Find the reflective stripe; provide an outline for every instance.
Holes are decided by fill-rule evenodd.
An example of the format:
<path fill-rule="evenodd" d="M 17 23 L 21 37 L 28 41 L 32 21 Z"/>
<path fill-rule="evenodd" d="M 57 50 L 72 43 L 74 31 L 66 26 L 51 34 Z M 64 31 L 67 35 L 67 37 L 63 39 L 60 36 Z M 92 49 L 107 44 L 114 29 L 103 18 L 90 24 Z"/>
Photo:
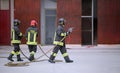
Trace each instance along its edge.
<path fill-rule="evenodd" d="M 34 42 L 36 42 L 36 33 L 34 33 Z"/>
<path fill-rule="evenodd" d="M 12 39 L 11 43 L 21 43 L 21 41 L 19 40 L 15 40 L 15 31 L 16 30 L 12 29 Z"/>
<path fill-rule="evenodd" d="M 53 52 L 53 56 L 56 56 L 58 54 L 54 53 Z"/>
<path fill-rule="evenodd" d="M 53 44 L 63 46 L 64 43 L 63 42 L 55 41 L 54 40 Z"/>
<path fill-rule="evenodd" d="M 32 55 L 34 55 L 36 53 L 33 51 L 29 53 Z"/>
<path fill-rule="evenodd" d="M 54 42 L 56 37 L 56 33 L 55 31 L 54 38 Z"/>
<path fill-rule="evenodd" d="M 28 45 L 37 45 L 37 42 L 27 42 Z"/>
<path fill-rule="evenodd" d="M 28 39 L 27 39 L 29 43 L 30 41 L 30 32 L 28 32 Z"/>
<path fill-rule="evenodd" d="M 64 56 L 62 57 L 64 57 L 68 56 L 68 53 L 61 54 Z"/>
<path fill-rule="evenodd" d="M 16 55 L 20 55 L 20 52 L 15 52 Z"/>
<path fill-rule="evenodd" d="M 15 51 L 12 51 L 11 54 L 15 54 Z"/>
<path fill-rule="evenodd" d="M 12 31 L 12 39 L 15 40 L 15 32 L 13 28 Z"/>
<path fill-rule="evenodd" d="M 37 33 L 35 31 L 34 35 L 32 43 L 30 40 L 30 35 L 31 37 L 30 32 L 28 32 L 28 39 L 27 44 L 30 45 L 37 45 L 36 39 Z"/>
<path fill-rule="evenodd" d="M 66 36 L 66 33 L 61 33 L 60 37 L 61 36 Z"/>
<path fill-rule="evenodd" d="M 19 40 L 12 40 L 11 43 L 21 43 L 21 41 Z"/>
<path fill-rule="evenodd" d="M 22 33 L 20 32 L 19 36 L 22 36 Z"/>

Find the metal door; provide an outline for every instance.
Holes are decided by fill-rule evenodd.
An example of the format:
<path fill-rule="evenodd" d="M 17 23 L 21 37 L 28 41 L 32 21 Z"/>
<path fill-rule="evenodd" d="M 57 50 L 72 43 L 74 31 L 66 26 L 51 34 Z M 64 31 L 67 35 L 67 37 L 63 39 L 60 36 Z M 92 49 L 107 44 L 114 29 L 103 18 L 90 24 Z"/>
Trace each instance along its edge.
<path fill-rule="evenodd" d="M 56 10 L 54 9 L 46 9 L 45 12 L 46 17 L 45 15 L 45 20 L 46 26 L 45 24 L 46 29 L 45 36 L 45 44 L 48 44 L 46 45 L 50 44 L 49 45 L 54 43 L 53 42 L 53 41 L 55 30 L 56 16 Z"/>

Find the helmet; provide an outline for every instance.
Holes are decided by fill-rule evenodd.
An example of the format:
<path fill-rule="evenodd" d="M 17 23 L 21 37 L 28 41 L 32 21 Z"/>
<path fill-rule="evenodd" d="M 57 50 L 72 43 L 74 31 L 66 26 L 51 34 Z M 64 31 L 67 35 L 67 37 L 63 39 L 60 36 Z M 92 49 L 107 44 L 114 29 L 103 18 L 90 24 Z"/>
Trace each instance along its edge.
<path fill-rule="evenodd" d="M 31 22 L 30 26 L 36 26 L 37 24 L 38 23 L 34 20 L 31 20 Z"/>
<path fill-rule="evenodd" d="M 19 25 L 20 25 L 20 20 L 16 19 L 14 19 L 14 26 Z"/>
<path fill-rule="evenodd" d="M 65 23 L 65 19 L 64 18 L 60 18 L 59 20 L 59 24 L 60 24 L 64 25 Z"/>

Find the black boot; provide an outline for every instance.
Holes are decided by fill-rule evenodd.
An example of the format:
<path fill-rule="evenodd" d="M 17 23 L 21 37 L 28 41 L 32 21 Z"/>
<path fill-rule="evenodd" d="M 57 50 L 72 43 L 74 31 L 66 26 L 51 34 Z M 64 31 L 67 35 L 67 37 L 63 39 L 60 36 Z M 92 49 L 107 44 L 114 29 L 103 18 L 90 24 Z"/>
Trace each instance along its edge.
<path fill-rule="evenodd" d="M 17 61 L 23 61 L 20 56 L 21 55 L 17 55 Z"/>
<path fill-rule="evenodd" d="M 55 63 L 54 59 L 56 57 L 51 55 L 48 61 L 51 63 Z"/>
<path fill-rule="evenodd" d="M 64 58 L 67 64 L 68 63 L 72 63 L 73 61 L 74 60 L 70 60 L 68 56 L 64 57 Z"/>
<path fill-rule="evenodd" d="M 34 59 L 34 55 L 30 55 L 29 60 L 29 61 L 33 61 Z"/>
<path fill-rule="evenodd" d="M 14 54 L 10 54 L 8 58 L 8 60 L 13 61 L 14 61 L 12 58 Z"/>

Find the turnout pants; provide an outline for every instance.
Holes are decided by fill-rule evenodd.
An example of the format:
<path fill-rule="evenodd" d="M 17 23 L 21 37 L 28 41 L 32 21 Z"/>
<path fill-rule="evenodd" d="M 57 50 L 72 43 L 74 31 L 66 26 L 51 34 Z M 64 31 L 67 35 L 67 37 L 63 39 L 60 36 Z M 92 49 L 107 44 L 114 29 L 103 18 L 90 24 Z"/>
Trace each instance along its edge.
<path fill-rule="evenodd" d="M 49 59 L 50 60 L 54 60 L 59 50 L 60 50 L 60 51 L 64 58 L 66 62 L 70 60 L 66 49 L 65 47 L 65 43 L 63 46 L 57 45 L 53 50 L 53 52 Z"/>

